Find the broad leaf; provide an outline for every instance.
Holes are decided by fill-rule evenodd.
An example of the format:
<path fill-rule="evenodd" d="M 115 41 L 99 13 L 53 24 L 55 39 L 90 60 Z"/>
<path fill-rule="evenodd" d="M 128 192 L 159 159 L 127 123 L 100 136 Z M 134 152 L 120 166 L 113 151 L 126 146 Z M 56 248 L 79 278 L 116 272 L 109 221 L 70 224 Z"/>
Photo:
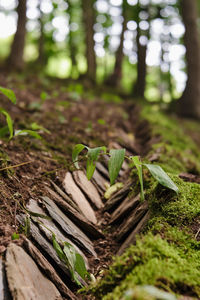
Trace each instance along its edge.
<path fill-rule="evenodd" d="M 53 246 L 57 254 L 61 261 L 67 262 L 66 261 L 65 255 L 64 253 L 57 241 L 56 238 L 55 234 L 53 232 L 52 236 Z"/>
<path fill-rule="evenodd" d="M 82 144 L 79 144 L 75 145 L 75 146 L 72 153 L 72 160 L 76 168 L 79 169 L 78 160 L 78 156 L 83 149 L 87 147 L 86 146 Z"/>
<path fill-rule="evenodd" d="M 76 272 L 80 275 L 82 279 L 85 279 L 85 276 L 89 275 L 88 274 L 85 264 L 85 262 L 82 256 L 78 253 L 76 253 L 75 256 L 76 260 L 75 258 L 75 268 Z"/>
<path fill-rule="evenodd" d="M 138 156 L 132 156 L 131 158 L 135 165 L 137 169 L 139 179 L 140 183 L 141 190 L 140 195 L 141 201 L 144 201 L 144 194 L 143 181 L 142 168 L 142 164 Z"/>
<path fill-rule="evenodd" d="M 27 130 L 25 129 L 23 130 L 16 130 L 15 132 L 15 136 L 19 136 L 28 135 L 32 136 L 37 139 L 42 139 L 42 137 L 36 132 L 31 130 Z"/>
<path fill-rule="evenodd" d="M 13 136 L 13 122 L 11 117 L 7 111 L 2 108 L 0 108 L 0 114 L 1 112 L 4 116 L 5 114 L 7 124 L 8 126 L 9 131 L 10 135 L 10 140 Z"/>
<path fill-rule="evenodd" d="M 96 167 L 96 162 L 98 159 L 100 153 L 102 150 L 105 154 L 106 151 L 106 147 L 102 146 L 103 147 L 92 148 L 92 149 L 88 147 L 86 147 L 88 150 L 88 157 L 87 161 L 86 174 L 89 181 L 92 177 Z"/>
<path fill-rule="evenodd" d="M 177 193 L 179 192 L 178 188 L 175 184 L 167 174 L 159 165 L 149 164 L 144 164 L 144 166 L 146 166 L 154 178 L 162 185 L 176 192 Z"/>
<path fill-rule="evenodd" d="M 111 149 L 109 153 L 110 157 L 108 165 L 110 180 L 110 184 L 113 185 L 117 177 L 123 163 L 125 155 L 125 149 Z"/>
<path fill-rule="evenodd" d="M 4 94 L 9 100 L 11 100 L 12 103 L 16 104 L 16 98 L 15 93 L 11 90 L 6 88 L 0 87 L 0 92 Z"/>
<path fill-rule="evenodd" d="M 72 272 L 76 271 L 75 270 L 75 261 L 76 259 L 75 254 L 75 250 L 73 246 L 69 243 L 68 242 L 64 242 L 64 247 L 63 251 L 67 259 L 68 263 L 69 266 Z"/>

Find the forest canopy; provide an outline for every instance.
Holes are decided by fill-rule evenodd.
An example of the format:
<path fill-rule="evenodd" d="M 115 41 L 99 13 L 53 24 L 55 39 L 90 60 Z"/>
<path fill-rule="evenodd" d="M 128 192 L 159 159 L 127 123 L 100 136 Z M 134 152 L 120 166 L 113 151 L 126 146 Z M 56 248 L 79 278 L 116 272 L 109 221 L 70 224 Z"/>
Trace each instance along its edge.
<path fill-rule="evenodd" d="M 105 84 L 111 87 L 117 87 L 122 86 L 124 91 L 140 98 L 145 98 L 149 101 L 155 101 L 167 103 L 182 98 L 182 104 L 178 110 L 184 115 L 199 117 L 200 95 L 199 87 L 200 75 L 199 57 L 200 53 L 199 38 L 199 1 L 179 0 L 81 0 L 43 0 L 39 1 L 35 0 L 1 0 L 0 5 L 0 20 L 1 24 L 0 35 L 0 60 L 8 69 L 15 70 L 30 69 L 50 76 L 64 78 L 86 78 L 99 84 Z"/>

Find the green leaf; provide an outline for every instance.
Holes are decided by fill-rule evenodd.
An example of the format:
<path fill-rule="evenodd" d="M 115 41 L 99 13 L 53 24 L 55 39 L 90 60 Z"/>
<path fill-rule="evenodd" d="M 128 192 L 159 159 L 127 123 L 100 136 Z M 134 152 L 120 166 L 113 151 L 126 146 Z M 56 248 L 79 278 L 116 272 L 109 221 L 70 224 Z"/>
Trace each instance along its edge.
<path fill-rule="evenodd" d="M 26 129 L 22 130 L 16 130 L 15 132 L 15 136 L 29 135 L 32 136 L 37 139 L 42 139 L 42 137 L 36 132 L 31 130 L 27 130 Z"/>
<path fill-rule="evenodd" d="M 13 241 L 14 240 L 19 239 L 19 234 L 18 234 L 15 232 L 14 232 L 11 237 Z"/>
<path fill-rule="evenodd" d="M 16 98 L 15 93 L 11 90 L 6 88 L 0 87 L 0 92 L 4 94 L 13 104 L 16 104 Z"/>
<path fill-rule="evenodd" d="M 62 261 L 66 262 L 65 255 L 63 251 L 57 241 L 56 238 L 55 234 L 53 232 L 52 237 L 53 246 L 57 254 L 61 261 Z"/>
<path fill-rule="evenodd" d="M 8 126 L 9 131 L 10 135 L 9 139 L 10 137 L 10 140 L 13 136 L 13 122 L 11 117 L 7 111 L 2 108 L 0 108 L 0 114 L 1 112 L 4 116 L 5 114 L 7 124 Z"/>
<path fill-rule="evenodd" d="M 63 251 L 67 259 L 68 264 L 72 272 L 74 273 L 75 269 L 75 259 L 76 261 L 75 254 L 75 250 L 73 246 L 69 243 L 68 242 L 64 242 L 64 247 Z"/>
<path fill-rule="evenodd" d="M 82 144 L 79 144 L 75 145 L 75 146 L 72 153 L 72 160 L 76 168 L 79 169 L 78 161 L 76 160 L 78 160 L 78 156 L 80 153 L 86 146 Z"/>
<path fill-rule="evenodd" d="M 96 162 L 98 159 L 100 153 L 102 150 L 105 154 L 106 152 L 106 147 L 105 146 L 93 148 L 86 147 L 88 150 L 88 156 L 86 170 L 86 174 L 89 181 L 92 177 L 96 167 Z"/>
<path fill-rule="evenodd" d="M 32 130 L 35 130 L 33 131 L 37 130 L 41 130 L 47 133 L 48 134 L 50 134 L 50 131 L 45 128 L 44 127 L 40 125 L 35 122 L 31 123 L 31 125 Z"/>
<path fill-rule="evenodd" d="M 138 156 L 132 156 L 131 158 L 136 167 L 137 170 L 140 183 L 140 186 L 141 190 L 140 195 L 141 201 L 144 201 L 144 194 L 143 181 L 142 168 L 142 164 Z"/>
<path fill-rule="evenodd" d="M 111 149 L 109 153 L 110 157 L 108 165 L 110 180 L 110 184 L 113 185 L 117 177 L 123 163 L 125 155 L 125 149 Z"/>
<path fill-rule="evenodd" d="M 85 275 L 86 277 L 88 273 L 86 267 L 85 262 L 82 256 L 78 253 L 76 253 L 75 256 L 75 271 L 80 275 L 82 279 L 85 279 Z"/>
<path fill-rule="evenodd" d="M 162 185 L 176 192 L 177 194 L 179 191 L 179 190 L 177 186 L 175 184 L 167 174 L 159 165 L 149 164 L 144 164 L 144 166 L 146 166 L 154 178 Z"/>

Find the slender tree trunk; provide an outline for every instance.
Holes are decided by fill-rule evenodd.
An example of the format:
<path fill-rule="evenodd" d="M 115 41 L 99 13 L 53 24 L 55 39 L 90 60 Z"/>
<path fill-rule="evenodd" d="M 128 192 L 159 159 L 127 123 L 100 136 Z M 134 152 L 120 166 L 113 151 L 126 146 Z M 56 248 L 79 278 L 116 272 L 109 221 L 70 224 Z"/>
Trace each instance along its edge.
<path fill-rule="evenodd" d="M 7 61 L 7 67 L 10 69 L 15 69 L 19 70 L 23 69 L 24 64 L 23 55 L 25 42 L 26 28 L 25 29 L 26 23 L 26 0 L 19 0 L 17 10 L 18 15 L 17 28 L 11 48 L 11 51 Z"/>
<path fill-rule="evenodd" d="M 197 12 L 197 0 L 182 0 L 182 14 L 183 20 L 185 27 L 185 32 L 184 41 L 186 49 L 187 73 L 188 77 L 185 89 L 181 98 L 178 104 L 178 110 L 179 114 L 183 116 L 196 118 L 200 118 L 200 47 L 199 34 L 197 24 L 198 15 Z"/>
<path fill-rule="evenodd" d="M 123 53 L 123 48 L 124 36 L 127 26 L 127 20 L 126 9 L 126 5 L 124 1 L 123 8 L 123 14 L 122 12 L 123 18 L 123 25 L 120 39 L 120 43 L 118 49 L 116 53 L 115 60 L 115 64 L 113 72 L 110 77 L 106 80 L 106 84 L 110 84 L 109 85 L 114 87 L 118 86 L 121 80 L 122 76 L 122 66 L 124 54 Z"/>
<path fill-rule="evenodd" d="M 38 43 L 38 53 L 39 51 L 38 61 L 40 65 L 44 66 L 46 63 L 45 55 L 44 50 L 45 37 L 44 36 L 44 29 L 43 12 L 41 10 L 41 3 L 39 4 L 40 16 L 39 20 L 40 26 L 40 35 Z"/>
<path fill-rule="evenodd" d="M 75 44 L 74 42 L 73 33 L 70 29 L 69 34 L 69 47 L 71 62 L 71 77 L 72 75 L 77 73 L 77 66 L 76 57 L 77 49 Z M 70 26 L 73 21 L 72 17 L 73 13 L 73 10 L 72 1 L 69 0 L 67 1 L 68 5 L 68 12 L 70 16 Z"/>
<path fill-rule="evenodd" d="M 141 4 L 138 4 L 138 10 L 137 29 L 136 43 L 137 45 L 137 79 L 134 87 L 133 92 L 136 97 L 144 98 L 144 95 L 146 83 L 146 74 L 147 70 L 146 65 L 147 43 L 146 45 L 142 45 L 140 41 L 141 33 L 141 31 L 139 27 L 139 23 L 140 19 L 139 18 L 139 14 L 140 10 L 141 10 L 139 6 Z M 148 29 L 145 35 L 148 39 L 149 37 L 149 29 Z"/>
<path fill-rule="evenodd" d="M 94 9 L 93 4 L 94 6 L 94 1 L 92 0 L 82 0 L 83 16 L 83 20 L 85 28 L 86 40 L 86 51 L 87 67 L 87 71 L 86 75 L 91 81 L 95 81 L 96 77 L 96 58 L 94 48 L 95 45 L 93 37 L 94 37 L 94 28 L 95 16 Z"/>

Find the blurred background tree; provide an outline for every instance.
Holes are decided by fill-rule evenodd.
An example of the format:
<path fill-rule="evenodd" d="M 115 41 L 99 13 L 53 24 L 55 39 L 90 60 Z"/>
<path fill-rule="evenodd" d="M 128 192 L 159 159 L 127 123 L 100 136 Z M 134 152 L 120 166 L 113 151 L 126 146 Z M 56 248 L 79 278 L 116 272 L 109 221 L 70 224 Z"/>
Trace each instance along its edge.
<path fill-rule="evenodd" d="M 187 116 L 200 118 L 200 61 L 199 28 L 200 5 L 199 0 L 82 0 L 0 0 L 0 59 L 1 65 L 11 70 L 30 70 L 54 77 L 80 79 L 84 77 L 91 83 L 106 84 L 108 88 L 116 88 L 132 95 L 137 98 L 144 98 L 149 102 L 171 103 L 174 99 L 179 105 L 179 113 Z"/>

